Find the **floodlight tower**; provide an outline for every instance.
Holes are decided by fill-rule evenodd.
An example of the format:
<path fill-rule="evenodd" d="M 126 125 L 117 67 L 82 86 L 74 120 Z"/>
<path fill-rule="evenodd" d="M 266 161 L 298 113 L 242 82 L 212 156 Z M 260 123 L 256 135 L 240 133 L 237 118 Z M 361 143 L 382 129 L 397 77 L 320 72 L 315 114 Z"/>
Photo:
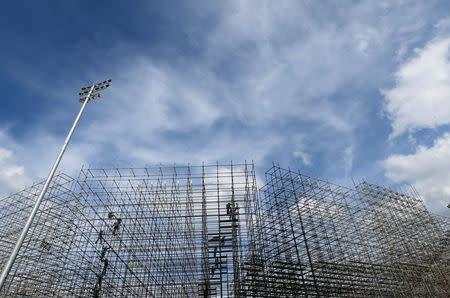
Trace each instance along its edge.
<path fill-rule="evenodd" d="M 59 154 L 53 166 L 41 192 L 23 229 L 9 258 L 0 276 L 0 291 L 2 289 L 6 279 L 14 263 L 18 253 L 23 243 L 29 229 L 37 212 L 45 194 L 54 175 L 63 155 L 75 129 L 88 102 L 92 99 L 103 97 L 99 92 L 110 86 L 111 79 L 105 81 L 82 88 L 79 94 L 81 103 L 83 104 L 70 130 Z"/>

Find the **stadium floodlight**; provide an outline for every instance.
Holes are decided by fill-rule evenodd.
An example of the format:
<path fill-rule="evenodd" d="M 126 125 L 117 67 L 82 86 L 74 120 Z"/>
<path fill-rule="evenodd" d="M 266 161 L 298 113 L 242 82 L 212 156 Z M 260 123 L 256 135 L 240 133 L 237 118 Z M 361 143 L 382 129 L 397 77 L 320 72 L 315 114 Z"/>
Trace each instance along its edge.
<path fill-rule="evenodd" d="M 110 86 L 111 80 L 111 79 L 104 81 L 94 85 L 93 86 L 83 87 L 80 93 L 79 94 L 81 103 L 84 103 L 85 100 L 100 98 L 103 96 L 100 92 L 99 94 L 100 91 L 105 89 Z M 88 92 L 92 92 L 90 97 L 84 97 L 90 93 Z"/>
<path fill-rule="evenodd" d="M 53 177 L 69 142 L 75 129 L 88 102 L 92 99 L 99 98 L 103 96 L 98 92 L 110 86 L 111 79 L 83 88 L 79 94 L 81 103 L 83 103 L 82 107 L 75 120 L 72 127 L 69 132 L 60 152 L 53 166 L 41 192 L 22 231 L 10 256 L 0 276 L 0 291 L 2 290 L 3 286 L 21 247 L 33 221 L 36 214 Z"/>

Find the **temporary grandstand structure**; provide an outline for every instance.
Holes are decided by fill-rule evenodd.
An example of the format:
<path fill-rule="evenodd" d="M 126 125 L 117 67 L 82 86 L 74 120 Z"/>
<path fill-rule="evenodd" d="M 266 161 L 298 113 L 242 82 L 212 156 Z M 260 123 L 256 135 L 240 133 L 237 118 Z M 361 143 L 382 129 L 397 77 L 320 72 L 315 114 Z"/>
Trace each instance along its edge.
<path fill-rule="evenodd" d="M 414 297 L 449 296 L 449 218 L 440 218 L 429 213 L 416 193 L 407 194 L 364 182 L 358 184 L 352 189 L 309 177 L 274 165 L 266 174 L 266 184 L 262 189 L 260 215 L 258 233 L 264 237 L 261 242 L 264 255 L 260 258 L 264 273 L 255 265 L 247 273 L 250 286 L 247 291 L 256 297 L 281 295 L 294 296 L 350 296 L 357 297 L 378 296 Z"/>
<path fill-rule="evenodd" d="M 449 296 L 449 219 L 430 214 L 416 193 L 402 193 L 364 182 L 348 188 L 306 176 L 274 165 L 266 174 L 266 184 L 258 191 L 254 163 L 228 163 L 220 164 L 99 169 L 83 168 L 76 179 L 61 173 L 54 178 L 0 296 L 17 297 L 283 297 L 355 296 Z M 4 264 L 43 184 L 39 183 L 0 201 L 0 264 Z"/>

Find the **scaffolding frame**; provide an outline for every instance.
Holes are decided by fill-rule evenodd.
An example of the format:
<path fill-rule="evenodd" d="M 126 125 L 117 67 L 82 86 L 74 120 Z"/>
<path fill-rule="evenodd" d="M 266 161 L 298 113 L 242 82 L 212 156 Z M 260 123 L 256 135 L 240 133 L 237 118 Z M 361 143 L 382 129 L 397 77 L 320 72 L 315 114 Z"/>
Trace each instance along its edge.
<path fill-rule="evenodd" d="M 254 163 L 230 163 L 193 165 L 179 165 L 136 168 L 83 168 L 76 180 L 62 173 L 54 177 L 0 296 L 15 297 L 297 297 L 345 296 L 358 297 L 412 297 L 449 296 L 449 225 L 449 219 L 429 213 L 414 189 L 400 192 L 365 182 L 357 183 L 352 187 L 344 187 L 274 165 L 266 173 L 266 184 L 258 191 Z M 38 183 L 20 192 L 0 200 L 0 262 L 3 266 L 43 185 Z"/>
<path fill-rule="evenodd" d="M 352 188 L 348 188 L 282 168 L 274 164 L 272 168 L 266 172 L 266 184 L 262 189 L 259 234 L 265 235 L 260 244 L 264 252 L 263 261 L 259 268 L 264 268 L 264 274 L 257 268 L 249 271 L 248 288 L 253 297 L 296 297 L 300 295 L 306 297 L 337 296 L 368 297 L 366 296 L 424 297 L 449 295 L 449 220 L 430 214 L 413 188 L 409 193 L 401 193 L 384 187 L 362 182 Z"/>
<path fill-rule="evenodd" d="M 66 188 L 70 202 L 60 215 L 56 214 L 54 205 L 61 199 L 54 193 L 62 187 L 54 181 L 40 211 L 35 226 L 47 226 L 54 217 L 61 238 L 67 239 L 72 245 L 65 250 L 65 257 L 60 260 L 54 271 L 70 273 L 67 281 L 40 283 L 43 277 L 35 276 L 37 283 L 23 282 L 23 276 L 14 271 L 12 277 L 8 279 L 3 293 L 18 295 L 93 297 L 184 297 L 237 296 L 241 274 L 240 265 L 243 261 L 250 238 L 247 227 L 252 225 L 254 209 L 252 203 L 257 195 L 255 170 L 253 163 L 236 164 L 232 163 L 195 166 L 165 166 L 138 168 L 82 169 L 77 180 L 70 179 L 72 188 Z M 26 271 L 33 271 L 32 266 L 24 265 L 25 258 L 46 266 L 48 261 L 41 256 L 43 249 L 25 244 L 14 267 Z M 51 233 L 31 230 L 29 238 L 47 239 Z M 27 196 L 24 192 L 3 200 L 4 202 L 19 201 Z M 41 184 L 31 188 L 36 191 L 28 198 L 30 206 Z M 8 204 L 3 210 L 9 217 L 8 222 L 14 219 Z M 25 218 L 28 209 L 23 208 L 22 213 Z M 10 247 L 5 247 L 4 255 Z"/>

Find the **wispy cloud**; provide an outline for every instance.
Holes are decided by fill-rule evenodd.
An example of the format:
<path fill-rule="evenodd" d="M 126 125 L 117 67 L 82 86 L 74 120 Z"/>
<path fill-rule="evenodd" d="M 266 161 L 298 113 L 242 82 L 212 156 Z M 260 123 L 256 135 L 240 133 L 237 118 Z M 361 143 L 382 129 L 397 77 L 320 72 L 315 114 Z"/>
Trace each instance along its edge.
<path fill-rule="evenodd" d="M 295 137 L 296 140 L 295 145 L 295 149 L 293 153 L 294 158 L 300 158 L 305 166 L 311 166 L 312 164 L 311 157 L 312 156 L 305 151 L 306 146 L 304 143 L 304 135 L 300 135 Z"/>
<path fill-rule="evenodd" d="M 113 83 L 100 101 L 90 103 L 60 168 L 76 172 L 83 162 L 99 166 L 159 163 L 208 161 L 238 159 L 254 160 L 264 168 L 272 158 L 288 165 L 295 164 L 299 159 L 304 164 L 323 168 L 315 173 L 338 173 L 346 177 L 351 175 L 358 143 L 355 132 L 376 112 L 371 103 L 381 98 L 361 96 L 360 90 L 378 90 L 392 67 L 393 54 L 401 45 L 406 44 L 403 56 L 407 56 L 409 43 L 412 37 L 422 36 L 430 17 L 431 4 L 403 1 L 384 4 L 372 1 L 325 6 L 315 1 L 257 1 L 228 1 L 223 3 L 210 3 L 200 6 L 193 2 L 182 7 L 183 23 L 175 23 L 177 30 L 186 35 L 189 46 L 169 43 L 155 45 L 148 43 L 138 45 L 121 39 L 108 48 L 93 52 L 99 60 L 85 72 L 75 69 L 60 70 L 57 87 L 52 79 L 38 79 L 42 74 L 30 69 L 16 72 L 15 77 L 43 98 L 52 97 L 52 105 L 39 121 L 30 123 L 20 137 L 12 136 L 23 148 L 11 150 L 30 177 L 45 176 L 64 139 L 65 127 L 70 125 L 76 110 L 76 103 L 62 104 L 60 98 L 70 98 L 77 90 L 79 82 L 89 78 L 102 79 L 112 77 Z M 153 54 L 156 48 L 167 49 L 167 56 Z M 305 136 L 300 144 L 296 138 L 299 134 Z M 362 158 L 379 158 L 362 154 Z"/>
<path fill-rule="evenodd" d="M 13 151 L 16 147 L 13 141 L 9 139 L 8 135 L 4 131 L 0 131 L 0 143 L 3 146 L 0 146 L 0 197 L 10 192 L 15 192 L 31 183 L 31 180 L 25 172 L 24 166 L 19 164 L 15 158 Z"/>

